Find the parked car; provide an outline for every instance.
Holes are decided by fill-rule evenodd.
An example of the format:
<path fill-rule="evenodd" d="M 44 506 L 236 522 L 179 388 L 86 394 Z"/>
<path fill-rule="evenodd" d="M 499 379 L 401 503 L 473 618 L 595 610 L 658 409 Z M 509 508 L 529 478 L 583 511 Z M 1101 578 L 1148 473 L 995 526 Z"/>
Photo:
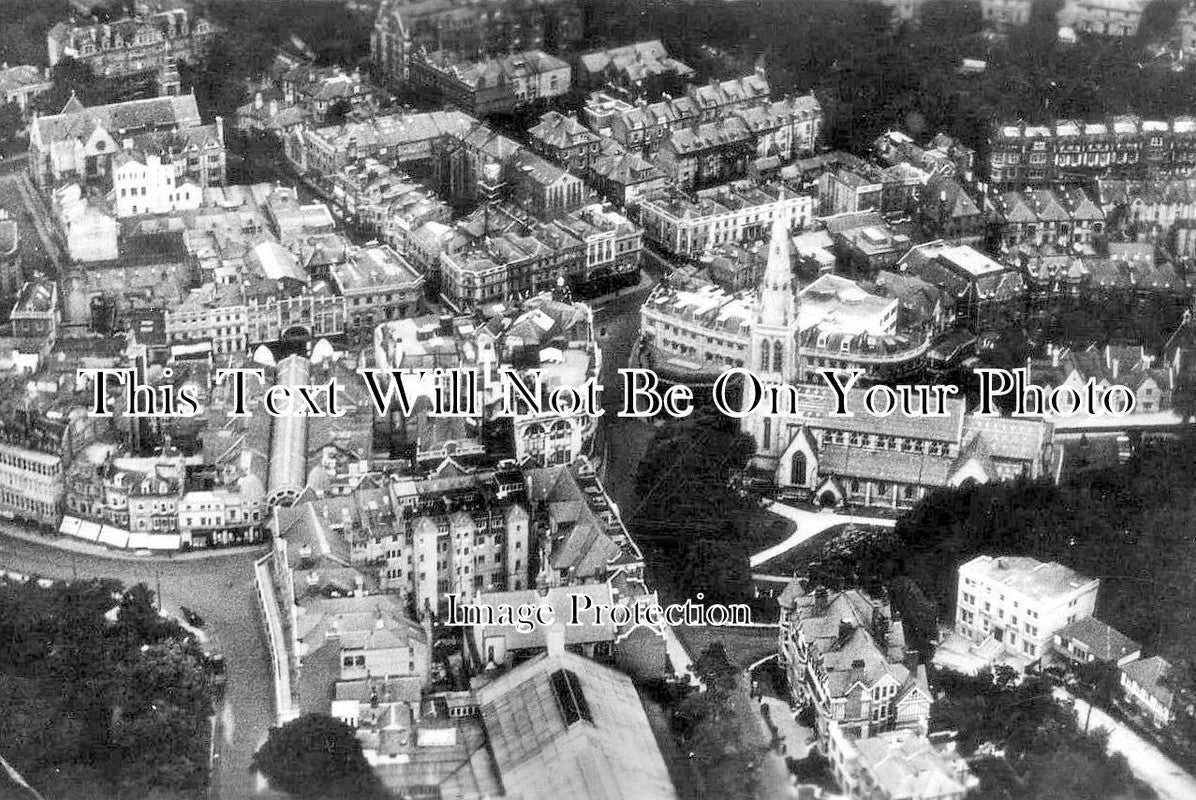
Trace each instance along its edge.
<path fill-rule="evenodd" d="M 179 608 L 185 622 L 192 627 L 200 628 L 204 625 L 204 621 L 202 617 L 192 610 L 184 606 Z"/>

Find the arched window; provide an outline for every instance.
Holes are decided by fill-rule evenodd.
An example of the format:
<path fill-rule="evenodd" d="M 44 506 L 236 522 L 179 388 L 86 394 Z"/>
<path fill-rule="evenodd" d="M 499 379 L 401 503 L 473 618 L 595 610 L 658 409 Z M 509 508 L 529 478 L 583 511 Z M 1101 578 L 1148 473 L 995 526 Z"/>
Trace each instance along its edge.
<path fill-rule="evenodd" d="M 770 343 L 768 340 L 764 340 L 761 345 L 760 368 L 763 371 L 768 371 L 770 360 Z"/>
<path fill-rule="evenodd" d="M 793 454 L 791 465 L 791 482 L 796 484 L 799 483 L 804 483 L 806 475 L 807 463 L 805 455 L 801 452 Z"/>
<path fill-rule="evenodd" d="M 763 421 L 763 430 L 762 443 L 763 447 L 768 448 L 771 440 L 771 419 L 767 417 Z"/>
<path fill-rule="evenodd" d="M 782 342 L 778 341 L 774 343 L 773 356 L 773 371 L 778 373 L 782 372 L 782 365 L 784 354 L 784 348 Z"/>

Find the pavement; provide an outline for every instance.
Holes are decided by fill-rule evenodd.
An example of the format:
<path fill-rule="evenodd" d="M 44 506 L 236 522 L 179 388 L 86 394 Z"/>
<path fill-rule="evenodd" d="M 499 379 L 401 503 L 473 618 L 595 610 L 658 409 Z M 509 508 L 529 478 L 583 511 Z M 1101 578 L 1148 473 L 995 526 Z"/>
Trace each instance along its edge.
<path fill-rule="evenodd" d="M 250 768 L 250 759 L 275 722 L 270 660 L 261 625 L 253 573 L 253 559 L 261 555 L 263 548 L 215 551 L 200 558 L 169 560 L 114 556 L 110 553 L 82 552 L 57 546 L 57 540 L 39 541 L 39 537 L 17 536 L 11 524 L 0 525 L 0 569 L 62 580 L 102 577 L 117 579 L 128 585 L 143 583 L 154 590 L 160 589 L 163 611 L 176 616 L 184 604 L 205 618 L 204 632 L 218 643 L 225 657 L 227 681 L 223 701 L 216 711 L 219 720 L 210 797 L 226 800 L 279 797 L 283 796 L 260 788 Z"/>
<path fill-rule="evenodd" d="M 883 527 L 894 527 L 895 519 L 888 518 L 840 514 L 828 509 L 817 512 L 806 510 L 779 502 L 772 502 L 766 510 L 792 521 L 796 527 L 794 533 L 783 541 L 750 556 L 750 566 L 756 567 L 788 552 L 802 543 L 834 526 L 850 523 Z"/>
<path fill-rule="evenodd" d="M 1103 711 L 1072 695 L 1063 688 L 1055 688 L 1054 695 L 1057 699 L 1072 702 L 1082 725 L 1087 718 L 1089 728 L 1103 728 L 1109 732 L 1108 751 L 1121 753 L 1125 757 L 1133 774 L 1152 788 L 1161 800 L 1191 800 L 1196 797 L 1196 780 L 1150 743 L 1126 725 L 1112 718 Z"/>

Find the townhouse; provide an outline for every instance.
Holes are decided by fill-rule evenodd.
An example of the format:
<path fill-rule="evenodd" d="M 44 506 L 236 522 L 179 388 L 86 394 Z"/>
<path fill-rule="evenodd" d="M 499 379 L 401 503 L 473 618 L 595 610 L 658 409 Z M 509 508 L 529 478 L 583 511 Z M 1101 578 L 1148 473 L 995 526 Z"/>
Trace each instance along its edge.
<path fill-rule="evenodd" d="M 992 184 L 1039 184 L 1100 174 L 1112 177 L 1140 177 L 1153 170 L 1176 170 L 1196 165 L 1196 118 L 1178 117 L 1167 120 L 1147 120 L 1134 116 L 1118 116 L 1102 121 L 1079 121 L 1061 120 L 1046 125 L 998 124 L 990 137 L 989 176 Z"/>

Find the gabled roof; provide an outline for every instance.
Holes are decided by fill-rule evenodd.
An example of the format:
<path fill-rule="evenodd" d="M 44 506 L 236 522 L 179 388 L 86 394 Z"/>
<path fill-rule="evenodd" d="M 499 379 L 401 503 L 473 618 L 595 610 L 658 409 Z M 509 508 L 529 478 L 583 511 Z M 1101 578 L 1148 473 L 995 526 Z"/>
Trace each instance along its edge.
<path fill-rule="evenodd" d="M 1171 672 L 1171 666 L 1166 660 L 1159 656 L 1132 661 L 1120 667 L 1121 672 L 1128 678 L 1136 683 L 1148 694 L 1156 699 L 1165 707 L 1170 707 L 1174 699 L 1174 695 L 1172 691 L 1165 683 Z"/>
<path fill-rule="evenodd" d="M 506 794 L 530 800 L 675 800 L 677 795 L 632 681 L 621 673 L 567 651 L 558 655 L 546 655 L 522 664 L 477 691 L 481 714 Z"/>
<path fill-rule="evenodd" d="M 100 106 L 84 107 L 73 94 L 61 114 L 41 117 L 36 120 L 36 131 L 44 148 L 67 138 L 85 138 L 99 126 L 116 138 L 128 131 L 156 130 L 169 127 L 186 128 L 199 125 L 201 121 L 194 94 L 185 94 L 128 101 Z"/>

